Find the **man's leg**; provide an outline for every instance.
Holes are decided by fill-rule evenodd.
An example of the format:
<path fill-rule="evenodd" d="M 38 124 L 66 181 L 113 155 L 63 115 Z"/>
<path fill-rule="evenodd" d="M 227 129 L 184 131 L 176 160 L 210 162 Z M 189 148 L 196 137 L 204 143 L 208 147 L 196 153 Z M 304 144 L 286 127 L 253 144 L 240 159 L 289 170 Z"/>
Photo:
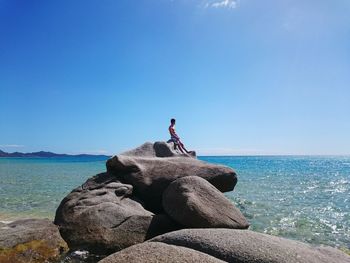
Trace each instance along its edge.
<path fill-rule="evenodd" d="M 174 149 L 175 151 L 177 147 L 181 152 L 182 153 L 184 153 L 184 151 L 182 147 L 181 146 L 182 142 L 181 144 L 180 140 L 176 139 L 173 139 L 174 145 Z"/>
<path fill-rule="evenodd" d="M 185 147 L 184 145 L 180 140 L 179 143 L 179 147 L 180 145 L 179 149 L 181 147 L 186 153 L 190 153 L 189 152 Z M 184 153 L 183 150 L 182 152 Z"/>
<path fill-rule="evenodd" d="M 181 145 L 181 143 L 179 143 L 177 144 L 179 149 L 181 152 L 182 153 L 184 153 L 184 151 Z"/>

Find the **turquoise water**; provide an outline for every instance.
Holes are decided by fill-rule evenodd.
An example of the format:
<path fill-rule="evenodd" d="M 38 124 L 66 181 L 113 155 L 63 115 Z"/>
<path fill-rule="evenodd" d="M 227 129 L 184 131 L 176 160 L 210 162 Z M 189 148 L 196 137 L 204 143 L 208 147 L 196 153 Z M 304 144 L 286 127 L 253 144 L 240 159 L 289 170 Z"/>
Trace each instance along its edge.
<path fill-rule="evenodd" d="M 251 229 L 258 231 L 303 241 L 315 244 L 323 244 L 350 249 L 350 157 L 305 157 L 295 156 L 252 157 L 199 157 L 205 161 L 227 165 L 235 169 L 238 174 L 238 183 L 234 191 L 226 194 L 240 209 L 251 223 Z M 63 197 L 90 177 L 105 170 L 105 159 L 83 158 L 0 158 L 0 220 L 11 220 L 22 217 L 46 217 L 53 218 L 56 209 Z"/>
<path fill-rule="evenodd" d="M 88 157 L 82 158 L 68 157 L 66 158 L 0 158 L 0 220 L 9 220 L 20 217 L 46 217 L 53 218 L 57 207 L 63 198 L 74 188 L 80 185 L 88 178 L 100 172 L 105 170 L 105 159 Z"/>
<path fill-rule="evenodd" d="M 229 199 L 233 200 L 250 222 L 252 230 L 299 240 L 315 244 L 321 244 L 350 249 L 350 157 L 322 157 L 280 156 L 268 157 L 203 157 L 202 159 L 209 162 L 227 165 L 235 169 L 238 174 L 238 182 L 234 191 L 226 194 Z"/>

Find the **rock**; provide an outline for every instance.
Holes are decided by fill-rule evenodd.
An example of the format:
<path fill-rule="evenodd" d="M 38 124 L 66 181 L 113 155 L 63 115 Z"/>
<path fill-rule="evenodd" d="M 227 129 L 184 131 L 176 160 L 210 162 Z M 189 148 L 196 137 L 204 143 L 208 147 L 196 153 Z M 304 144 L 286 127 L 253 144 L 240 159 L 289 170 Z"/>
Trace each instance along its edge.
<path fill-rule="evenodd" d="M 159 142 L 151 143 L 148 142 L 134 149 L 127 151 L 121 154 L 123 155 L 135 157 L 188 157 L 195 157 L 195 153 L 191 154 L 186 154 L 182 153 L 177 150 L 175 150 L 172 143 Z"/>
<path fill-rule="evenodd" d="M 122 263 L 126 262 L 131 263 L 151 263 L 166 262 L 171 263 L 175 262 L 182 263 L 221 263 L 225 262 L 208 255 L 194 250 L 179 246 L 169 245 L 163 243 L 153 242 L 148 242 L 136 245 L 135 245 L 114 254 L 113 254 L 102 260 L 98 263 Z"/>
<path fill-rule="evenodd" d="M 163 198 L 162 202 L 164 210 L 172 219 L 185 226 L 191 228 L 222 228 L 245 229 L 249 227 L 249 224 L 246 219 L 239 210 L 235 207 L 231 201 L 226 198 L 223 194 L 207 181 L 200 177 L 196 176 L 186 176 L 178 179 L 172 182 L 163 193 Z"/>
<path fill-rule="evenodd" d="M 3 224 L 0 228 L 0 263 L 27 262 L 39 262 L 45 262 L 57 260 L 61 254 L 68 250 L 68 247 L 66 243 L 61 237 L 57 226 L 52 223 L 49 219 L 21 219 L 7 224 Z"/>
<path fill-rule="evenodd" d="M 131 185 L 119 183 L 113 176 L 105 173 L 96 176 L 90 179 L 83 185 L 75 189 L 66 197 L 62 201 L 56 212 L 55 222 L 60 228 L 61 235 L 67 242 L 71 249 L 83 249 L 100 254 L 114 252 L 130 246 L 144 241 L 159 234 L 165 233 L 176 229 L 176 224 L 165 215 L 155 215 L 149 211 L 145 210 L 139 201 L 132 196 L 133 188 Z"/>
<path fill-rule="evenodd" d="M 185 154 L 179 154 L 174 151 L 171 145 L 164 142 L 153 143 L 147 143 L 133 150 L 115 156 L 108 160 L 106 164 L 108 172 L 114 175 L 119 180 L 124 183 L 133 185 L 135 195 L 145 202 L 145 207 L 154 212 L 162 211 L 161 201 L 162 193 L 171 182 L 178 178 L 188 176 L 198 176 L 207 180 L 222 192 L 233 190 L 237 182 L 237 177 L 235 172 L 229 167 L 207 163 Z"/>
<path fill-rule="evenodd" d="M 341 263 L 350 263 L 350 257 L 339 250 L 329 247 L 315 247 L 299 242 L 255 232 L 247 230 L 219 229 L 185 229 L 158 236 L 147 242 L 161 242 L 172 245 L 187 247 L 199 251 L 228 262 L 248 263 Z"/>

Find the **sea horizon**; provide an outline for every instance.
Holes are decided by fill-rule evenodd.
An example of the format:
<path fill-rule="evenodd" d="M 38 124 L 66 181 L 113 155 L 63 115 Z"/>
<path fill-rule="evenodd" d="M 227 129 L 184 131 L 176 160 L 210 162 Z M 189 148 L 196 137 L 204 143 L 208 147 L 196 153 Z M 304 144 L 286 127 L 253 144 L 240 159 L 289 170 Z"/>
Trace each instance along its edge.
<path fill-rule="evenodd" d="M 291 157 L 295 156 L 296 157 L 346 157 L 350 157 L 350 154 L 217 154 L 219 155 L 213 154 L 200 154 L 202 155 L 197 155 L 197 157 L 265 157 L 263 156 L 270 157 L 278 157 L 282 156 Z M 98 157 L 103 156 L 108 157 L 112 157 L 116 155 L 123 153 L 121 151 L 120 153 L 110 154 L 90 154 L 86 153 L 74 154 L 67 153 L 68 156 L 60 157 L 55 156 L 53 157 L 29 156 L 31 157 L 10 157 L 0 156 L 0 158 L 7 158 L 11 159 L 16 158 L 21 158 L 25 159 L 30 158 L 68 158 L 81 157 L 78 155 L 87 155 L 86 158 L 93 157 Z M 65 153 L 57 153 L 60 154 L 67 154 Z"/>

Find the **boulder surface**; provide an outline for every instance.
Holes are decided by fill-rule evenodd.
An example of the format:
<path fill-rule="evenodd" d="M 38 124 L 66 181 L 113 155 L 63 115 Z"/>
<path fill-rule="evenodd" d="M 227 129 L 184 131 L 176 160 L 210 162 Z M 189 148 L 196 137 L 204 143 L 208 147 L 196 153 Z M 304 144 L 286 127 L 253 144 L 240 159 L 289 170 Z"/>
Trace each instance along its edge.
<path fill-rule="evenodd" d="M 163 198 L 162 202 L 165 212 L 173 219 L 186 227 L 193 228 L 222 228 L 245 229 L 249 227 L 249 224 L 246 219 L 238 209 L 234 206 L 232 202 L 228 199 L 210 183 L 202 178 L 197 176 L 186 176 L 178 179 L 172 182 L 163 193 Z"/>
<path fill-rule="evenodd" d="M 183 226 L 166 215 L 162 206 L 162 195 L 165 189 L 176 179 L 192 175 L 203 178 L 214 185 L 211 189 L 217 192 L 232 190 L 237 182 L 236 174 L 231 168 L 219 165 L 211 164 L 197 160 L 194 153 L 190 154 L 182 154 L 174 150 L 172 145 L 164 142 L 146 143 L 134 149 L 113 157 L 106 162 L 107 172 L 99 174 L 89 179 L 81 186 L 75 189 L 63 199 L 56 212 L 55 223 L 59 226 L 61 235 L 66 241 L 71 249 L 83 249 L 98 254 L 107 254 L 115 252 L 136 244 L 141 243 L 155 236 L 179 229 Z"/>
<path fill-rule="evenodd" d="M 133 186 L 118 182 L 114 177 L 105 173 L 97 176 L 89 180 L 81 186 L 75 189 L 66 197 L 65 197 L 56 211 L 55 224 L 59 225 L 61 234 L 68 244 L 71 249 L 85 249 L 97 253 L 111 253 L 144 241 L 149 238 L 176 229 L 174 222 L 165 215 L 156 215 L 144 209 L 140 202 L 132 196 Z"/>
<path fill-rule="evenodd" d="M 57 260 L 61 254 L 68 250 L 68 247 L 66 243 L 61 237 L 57 226 L 53 224 L 53 222 L 48 219 L 21 219 L 8 224 L 2 224 L 0 228 L 0 263 L 27 262 L 29 258 L 32 262 L 48 262 Z"/>
<path fill-rule="evenodd" d="M 155 143 L 146 143 L 135 149 L 115 156 L 108 160 L 106 164 L 108 173 L 115 175 L 121 182 L 133 185 L 135 195 L 144 201 L 146 208 L 154 212 L 158 212 L 162 210 L 161 200 L 162 194 L 169 184 L 178 178 L 188 176 L 198 176 L 204 178 L 222 192 L 233 190 L 237 182 L 237 176 L 233 169 L 225 166 L 207 163 L 199 160 L 192 156 L 184 154 L 179 154 L 175 152 L 170 144 L 163 142 L 157 142 Z"/>
<path fill-rule="evenodd" d="M 152 239 L 147 242 L 162 242 L 168 244 L 190 248 L 207 254 L 227 262 L 244 263 L 350 263 L 350 257 L 339 250 L 329 247 L 313 247 L 307 244 L 278 237 L 255 232 L 247 230 L 221 229 L 185 229 L 176 231 L 159 236 Z"/>
<path fill-rule="evenodd" d="M 197 262 L 206 263 L 221 263 L 225 262 L 216 258 L 204 253 L 191 249 L 185 247 L 170 245 L 162 243 L 156 242 L 146 242 L 141 244 L 135 245 L 121 251 L 113 254 L 102 260 L 98 263 L 126 263 L 124 262 L 133 263 L 157 263 L 161 262 L 174 263 L 199 263 Z"/>

